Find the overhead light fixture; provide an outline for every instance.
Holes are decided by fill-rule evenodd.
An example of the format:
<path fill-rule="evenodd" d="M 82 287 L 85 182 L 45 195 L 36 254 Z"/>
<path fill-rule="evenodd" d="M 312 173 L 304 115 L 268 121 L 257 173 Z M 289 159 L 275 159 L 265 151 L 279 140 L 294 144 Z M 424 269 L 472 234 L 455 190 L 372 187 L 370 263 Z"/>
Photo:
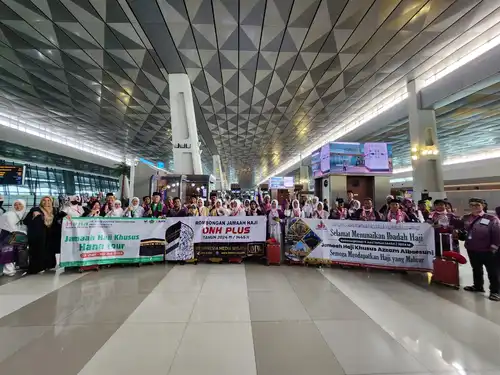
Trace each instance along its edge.
<path fill-rule="evenodd" d="M 445 159 L 442 164 L 443 166 L 461 164 L 485 160 L 500 158 L 500 149 L 496 149 L 498 150 L 493 150 L 489 152 L 478 153 L 474 154 L 474 153 L 463 156 L 454 157 Z M 400 174 L 414 171 L 412 170 L 414 169 L 410 166 L 404 167 L 398 168 L 393 170 L 393 174 Z M 437 149 L 436 152 L 440 152 Z"/>
<path fill-rule="evenodd" d="M 41 126 L 40 124 L 30 123 L 18 117 L 3 113 L 0 113 L 0 125 L 44 139 L 67 146 L 68 147 L 118 162 L 123 162 L 125 155 L 115 154 L 96 147 L 91 143 L 81 141 L 70 137 L 66 137 L 54 131 L 51 131 L 49 126 Z M 128 164 L 130 164 L 132 160 L 128 160 Z"/>

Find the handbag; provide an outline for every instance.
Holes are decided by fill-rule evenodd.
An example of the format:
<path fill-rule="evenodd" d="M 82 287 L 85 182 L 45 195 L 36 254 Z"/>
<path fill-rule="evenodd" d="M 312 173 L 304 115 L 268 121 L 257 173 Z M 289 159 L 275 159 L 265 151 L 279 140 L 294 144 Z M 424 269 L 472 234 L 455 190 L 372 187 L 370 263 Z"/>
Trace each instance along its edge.
<path fill-rule="evenodd" d="M 22 232 L 11 232 L 10 237 L 8 240 L 8 244 L 12 245 L 21 244 L 25 244 L 28 242 L 28 238 L 26 234 Z"/>
<path fill-rule="evenodd" d="M 483 217 L 479 216 L 477 217 L 476 217 L 470 225 L 468 230 L 462 229 L 458 231 L 458 239 L 461 241 L 466 241 L 468 238 L 470 231 L 472 231 L 473 227 L 477 221 L 481 219 Z"/>

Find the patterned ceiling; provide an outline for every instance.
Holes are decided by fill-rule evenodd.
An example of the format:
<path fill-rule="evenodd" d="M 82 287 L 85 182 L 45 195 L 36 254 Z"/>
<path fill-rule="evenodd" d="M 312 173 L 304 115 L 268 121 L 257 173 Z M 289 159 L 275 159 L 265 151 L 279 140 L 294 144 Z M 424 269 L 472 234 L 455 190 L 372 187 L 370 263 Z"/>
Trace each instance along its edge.
<path fill-rule="evenodd" d="M 130 154 L 154 160 L 172 162 L 171 131 L 167 78 L 169 73 L 187 73 L 192 83 L 204 166 L 211 171 L 211 154 L 219 154 L 231 181 L 243 174 L 265 175 L 296 155 L 354 114 L 362 112 L 369 101 L 386 97 L 404 87 L 406 76 L 421 75 L 455 50 L 460 36 L 488 20 L 498 19 L 499 1 L 480 0 L 76 0 L 0 0 L 0 112 L 69 137 L 77 137 L 110 151 Z M 464 43 L 479 34 L 472 32 Z"/>
<path fill-rule="evenodd" d="M 444 159 L 465 156 L 472 150 L 485 152 L 500 145 L 500 83 L 496 83 L 461 99 L 436 109 L 436 119 L 438 138 L 441 154 Z M 385 130 L 371 134 L 360 141 L 362 142 L 381 141 L 388 141 L 393 143 L 393 151 L 395 156 L 393 162 L 395 168 L 406 167 L 410 165 L 410 153 L 409 128 L 408 121 L 390 124 Z"/>

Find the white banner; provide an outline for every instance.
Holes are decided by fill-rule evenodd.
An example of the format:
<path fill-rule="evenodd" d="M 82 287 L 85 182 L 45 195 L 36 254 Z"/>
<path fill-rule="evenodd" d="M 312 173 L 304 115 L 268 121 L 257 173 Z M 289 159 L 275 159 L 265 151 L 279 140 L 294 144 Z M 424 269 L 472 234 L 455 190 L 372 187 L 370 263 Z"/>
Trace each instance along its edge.
<path fill-rule="evenodd" d="M 182 261 L 196 258 L 261 256 L 265 254 L 266 224 L 266 217 L 187 217 L 185 218 L 151 219 L 105 218 L 74 218 L 70 221 L 64 219 L 61 242 L 61 267 L 74 267 L 98 264 L 127 263 L 138 263 L 167 260 Z"/>
<path fill-rule="evenodd" d="M 429 224 L 413 223 L 398 224 L 386 222 L 377 222 L 338 220 L 297 219 L 288 224 L 287 232 L 287 243 L 286 256 L 292 260 L 298 260 L 305 257 L 305 262 L 319 262 L 382 268 L 408 270 L 432 271 L 435 253 L 434 230 Z"/>

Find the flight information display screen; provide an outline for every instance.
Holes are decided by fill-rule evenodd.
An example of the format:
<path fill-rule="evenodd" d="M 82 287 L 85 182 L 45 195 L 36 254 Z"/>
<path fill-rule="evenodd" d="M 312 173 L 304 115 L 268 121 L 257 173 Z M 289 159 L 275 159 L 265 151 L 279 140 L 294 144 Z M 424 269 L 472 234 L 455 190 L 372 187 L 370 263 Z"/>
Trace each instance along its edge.
<path fill-rule="evenodd" d="M 0 185 L 23 185 L 24 181 L 25 169 L 23 165 L 8 165 L 2 164 L 0 167 Z"/>

